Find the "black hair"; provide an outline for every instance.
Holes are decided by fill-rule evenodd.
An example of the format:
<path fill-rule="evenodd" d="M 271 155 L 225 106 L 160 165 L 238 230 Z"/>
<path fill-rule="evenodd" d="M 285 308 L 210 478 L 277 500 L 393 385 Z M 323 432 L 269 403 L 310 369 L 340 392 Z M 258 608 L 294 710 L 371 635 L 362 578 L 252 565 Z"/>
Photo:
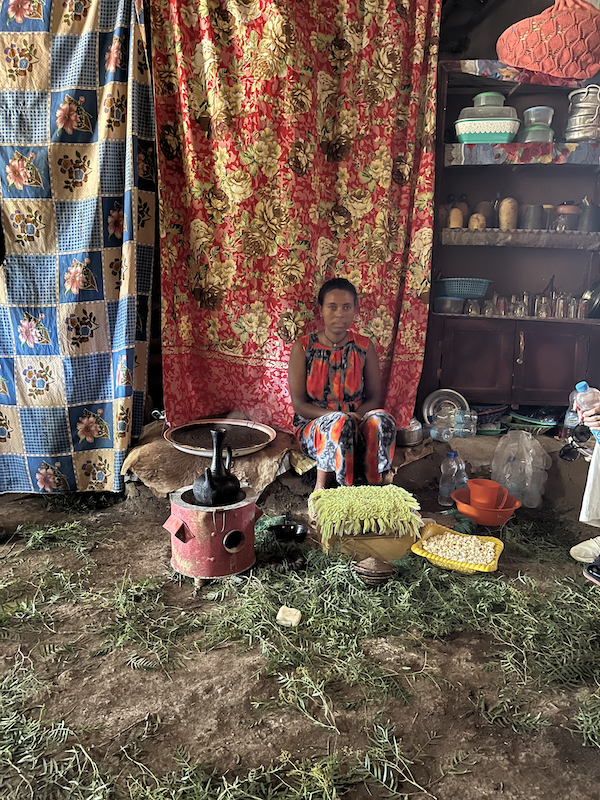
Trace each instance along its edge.
<path fill-rule="evenodd" d="M 331 291 L 337 290 L 349 292 L 353 296 L 355 306 L 358 298 L 355 286 L 346 278 L 337 277 L 330 279 L 323 284 L 320 289 L 318 295 L 318 303 L 321 308 L 323 305 L 326 294 Z"/>

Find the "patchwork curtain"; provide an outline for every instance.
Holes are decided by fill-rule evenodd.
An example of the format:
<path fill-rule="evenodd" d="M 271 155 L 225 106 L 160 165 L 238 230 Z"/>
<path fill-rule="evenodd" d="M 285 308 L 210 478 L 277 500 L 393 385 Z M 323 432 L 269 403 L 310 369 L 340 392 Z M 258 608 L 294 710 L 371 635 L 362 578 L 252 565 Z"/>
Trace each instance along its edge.
<path fill-rule="evenodd" d="M 292 340 L 319 327 L 316 295 L 324 279 L 344 275 L 358 288 L 360 305 L 355 329 L 373 339 L 382 365 L 385 405 L 401 427 L 409 425 L 421 370 L 429 296 L 432 229 L 436 72 L 440 0 L 200 0 L 152 0 L 153 59 L 159 152 L 159 194 L 161 205 L 162 323 L 165 406 L 171 425 L 238 409 L 281 430 L 291 430 L 292 411 L 287 386 L 287 364 Z"/>
<path fill-rule="evenodd" d="M 147 334 L 155 228 L 155 134 L 151 87 L 141 3 L 130 0 L 3 0 L 0 15 L 0 163 L 1 219 L 7 255 L 0 271 L 0 491 L 49 493 L 73 490 L 117 490 L 121 488 L 120 468 L 132 437 L 141 431 L 147 368 Z"/>

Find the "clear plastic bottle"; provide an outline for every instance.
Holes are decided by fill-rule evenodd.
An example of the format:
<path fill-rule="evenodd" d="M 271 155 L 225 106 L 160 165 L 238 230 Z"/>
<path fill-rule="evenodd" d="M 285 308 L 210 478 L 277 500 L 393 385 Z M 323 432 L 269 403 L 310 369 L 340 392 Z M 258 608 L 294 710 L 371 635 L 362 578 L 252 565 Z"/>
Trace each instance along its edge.
<path fill-rule="evenodd" d="M 507 460 L 504 469 L 504 478 L 501 482 L 506 488 L 509 495 L 515 497 L 516 499 L 523 500 L 523 494 L 525 486 L 525 475 L 523 467 L 520 461 L 516 457 L 511 455 Z"/>
<path fill-rule="evenodd" d="M 571 434 L 572 430 L 579 424 L 579 420 L 576 408 L 576 404 L 577 390 L 575 389 L 569 394 L 569 407 L 565 414 L 563 425 L 563 438 L 568 438 Z"/>
<path fill-rule="evenodd" d="M 436 414 L 433 419 L 433 423 L 430 429 L 430 434 L 433 439 L 443 442 L 448 442 L 454 435 L 454 419 L 453 414 L 444 409 Z"/>
<path fill-rule="evenodd" d="M 466 466 L 464 461 L 457 450 L 456 452 L 457 470 L 455 478 L 455 489 L 461 489 L 468 488 L 468 479 L 466 471 Z"/>
<path fill-rule="evenodd" d="M 582 411 L 586 411 L 600 404 L 600 391 L 597 389 L 589 387 L 588 383 L 583 381 L 576 384 L 577 395 L 576 396 L 576 407 Z M 592 432 L 597 441 L 600 442 L 600 430 L 592 430 Z"/>
<path fill-rule="evenodd" d="M 439 484 L 438 503 L 443 506 L 449 506 L 453 505 L 453 500 L 450 495 L 456 487 L 455 484 L 458 465 L 457 462 L 457 451 L 448 451 L 444 459 L 441 464 L 441 472 Z"/>

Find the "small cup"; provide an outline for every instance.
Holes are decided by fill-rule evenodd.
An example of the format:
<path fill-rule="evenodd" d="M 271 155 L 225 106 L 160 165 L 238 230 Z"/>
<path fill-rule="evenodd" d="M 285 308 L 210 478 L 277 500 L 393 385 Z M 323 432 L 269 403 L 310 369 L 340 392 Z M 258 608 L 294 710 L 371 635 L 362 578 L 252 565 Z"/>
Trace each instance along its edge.
<path fill-rule="evenodd" d="M 578 221 L 578 230 L 585 232 L 593 232 L 600 231 L 600 206 L 594 205 L 587 205 L 582 208 Z"/>
<path fill-rule="evenodd" d="M 544 208 L 540 203 L 535 205 L 527 205 L 525 208 L 523 226 L 525 230 L 537 230 L 545 228 L 545 221 Z"/>
<path fill-rule="evenodd" d="M 470 492 L 470 499 L 469 504 L 475 508 L 496 509 L 501 509 L 505 506 L 508 496 L 508 492 L 506 488 L 502 487 L 495 481 L 484 479 L 472 479 L 467 481 Z"/>
<path fill-rule="evenodd" d="M 488 317 L 492 317 L 496 315 L 496 306 L 494 301 L 490 299 L 485 299 L 483 304 L 482 315 Z"/>

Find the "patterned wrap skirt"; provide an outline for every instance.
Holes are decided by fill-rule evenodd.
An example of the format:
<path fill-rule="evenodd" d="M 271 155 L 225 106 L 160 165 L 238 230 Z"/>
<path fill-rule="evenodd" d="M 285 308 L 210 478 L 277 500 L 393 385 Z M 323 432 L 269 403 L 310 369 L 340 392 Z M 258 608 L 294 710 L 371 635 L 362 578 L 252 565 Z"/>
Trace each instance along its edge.
<path fill-rule="evenodd" d="M 316 419 L 308 421 L 296 429 L 296 435 L 302 451 L 317 462 L 317 469 L 327 472 L 335 472 L 338 484 L 344 486 L 354 484 L 355 480 L 364 481 L 372 485 L 379 485 L 382 480 L 382 474 L 390 470 L 395 450 L 396 426 L 394 418 L 381 408 L 369 412 L 359 421 L 343 412 L 334 411 Z"/>

